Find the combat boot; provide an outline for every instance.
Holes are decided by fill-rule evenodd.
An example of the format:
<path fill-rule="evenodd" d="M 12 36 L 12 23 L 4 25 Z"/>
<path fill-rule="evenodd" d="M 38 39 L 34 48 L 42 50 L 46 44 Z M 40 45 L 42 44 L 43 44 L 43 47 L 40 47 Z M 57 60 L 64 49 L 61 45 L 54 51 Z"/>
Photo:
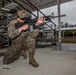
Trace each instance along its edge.
<path fill-rule="evenodd" d="M 27 54 L 26 51 L 22 50 L 20 54 L 22 57 L 23 55 L 24 60 L 25 59 L 27 58 Z"/>
<path fill-rule="evenodd" d="M 34 67 L 39 67 L 39 65 L 34 58 L 34 54 L 32 53 L 30 53 L 29 56 L 29 64 L 30 64 Z"/>

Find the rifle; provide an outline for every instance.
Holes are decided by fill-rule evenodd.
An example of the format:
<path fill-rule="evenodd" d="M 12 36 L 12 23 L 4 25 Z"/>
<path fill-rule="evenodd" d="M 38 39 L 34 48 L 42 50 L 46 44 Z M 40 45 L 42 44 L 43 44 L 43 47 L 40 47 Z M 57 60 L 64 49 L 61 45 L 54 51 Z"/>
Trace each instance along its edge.
<path fill-rule="evenodd" d="M 19 22 L 15 24 L 15 27 L 16 29 L 19 28 L 25 24 L 28 24 L 30 27 L 32 24 L 34 28 L 39 28 L 39 27 L 34 25 L 37 21 L 39 19 L 37 18 L 31 19 L 31 16 L 27 17 L 21 19 L 25 21 L 23 22 Z M 47 16 L 42 18 L 45 18 L 45 21 L 50 21 L 50 16 Z M 40 25 L 39 24 L 39 26 L 40 26 Z"/>

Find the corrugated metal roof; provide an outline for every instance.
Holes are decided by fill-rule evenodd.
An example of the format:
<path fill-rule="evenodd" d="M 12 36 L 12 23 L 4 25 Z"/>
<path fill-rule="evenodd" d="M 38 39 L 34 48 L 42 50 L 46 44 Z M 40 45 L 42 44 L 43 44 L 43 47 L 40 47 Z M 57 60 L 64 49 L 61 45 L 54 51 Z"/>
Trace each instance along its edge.
<path fill-rule="evenodd" d="M 4 6 L 13 2 L 15 3 L 18 2 L 20 4 L 19 7 L 17 8 L 22 9 L 22 7 L 20 5 L 21 5 L 25 8 L 29 9 L 31 12 L 34 11 L 35 11 L 35 9 L 31 9 L 34 7 L 31 8 L 29 3 L 26 1 L 29 1 L 38 8 L 41 9 L 42 9 L 56 5 L 57 5 L 57 0 L 4 0 L 4 3 L 3 1 L 2 3 L 3 0 L 0 0 L 0 9 Z M 61 4 L 62 3 L 68 2 L 73 0 L 61 0 Z"/>

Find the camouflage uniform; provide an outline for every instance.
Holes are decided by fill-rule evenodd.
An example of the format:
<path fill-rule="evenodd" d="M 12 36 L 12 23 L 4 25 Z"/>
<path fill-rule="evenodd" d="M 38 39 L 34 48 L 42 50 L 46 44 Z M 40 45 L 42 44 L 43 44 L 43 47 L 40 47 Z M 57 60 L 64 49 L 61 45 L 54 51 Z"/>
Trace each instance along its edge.
<path fill-rule="evenodd" d="M 25 31 L 20 32 L 18 31 L 20 30 L 15 28 L 15 23 L 19 22 L 16 20 L 12 20 L 8 26 L 8 34 L 11 39 L 12 39 L 12 43 L 8 50 L 7 51 L 4 56 L 3 61 L 4 64 L 8 64 L 18 59 L 19 59 L 19 57 L 21 53 L 22 49 L 23 50 L 25 51 L 25 55 L 26 54 L 26 50 L 28 50 L 29 56 L 29 64 L 30 64 L 35 67 L 38 67 L 39 66 L 37 62 L 36 62 L 34 58 L 35 50 L 35 39 L 39 32 L 38 28 L 37 30 L 36 28 L 33 32 Z"/>

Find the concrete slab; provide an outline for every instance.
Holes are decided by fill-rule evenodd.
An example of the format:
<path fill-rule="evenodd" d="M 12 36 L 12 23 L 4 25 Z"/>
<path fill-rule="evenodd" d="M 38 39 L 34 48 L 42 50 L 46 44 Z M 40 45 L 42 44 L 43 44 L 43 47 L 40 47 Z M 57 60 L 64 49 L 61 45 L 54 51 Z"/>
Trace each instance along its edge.
<path fill-rule="evenodd" d="M 23 59 L 23 57 L 21 57 L 16 61 L 8 65 L 4 65 L 2 62 L 3 57 L 0 57 L 0 75 L 76 75 L 76 50 L 64 50 L 58 51 L 60 50 L 54 50 L 53 47 L 45 47 L 47 48 L 42 48 L 36 49 L 35 59 L 38 61 L 39 65 L 39 67 L 37 68 L 32 67 L 29 63 L 29 59 L 27 58 L 28 59 Z M 3 67 L 8 68 L 10 69 L 3 69 Z"/>

